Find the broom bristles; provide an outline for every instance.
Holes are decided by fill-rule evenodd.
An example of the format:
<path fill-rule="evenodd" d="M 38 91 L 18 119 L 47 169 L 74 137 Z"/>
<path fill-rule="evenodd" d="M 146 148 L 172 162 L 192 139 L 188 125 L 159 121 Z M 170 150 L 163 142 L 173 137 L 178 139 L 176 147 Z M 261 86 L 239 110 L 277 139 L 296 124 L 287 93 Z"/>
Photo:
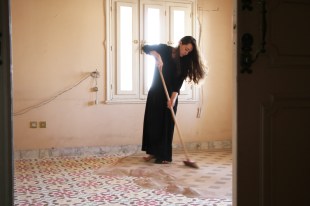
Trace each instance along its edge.
<path fill-rule="evenodd" d="M 190 167 L 198 169 L 199 168 L 197 164 L 194 162 L 187 160 L 189 161 L 183 161 L 185 165 Z"/>

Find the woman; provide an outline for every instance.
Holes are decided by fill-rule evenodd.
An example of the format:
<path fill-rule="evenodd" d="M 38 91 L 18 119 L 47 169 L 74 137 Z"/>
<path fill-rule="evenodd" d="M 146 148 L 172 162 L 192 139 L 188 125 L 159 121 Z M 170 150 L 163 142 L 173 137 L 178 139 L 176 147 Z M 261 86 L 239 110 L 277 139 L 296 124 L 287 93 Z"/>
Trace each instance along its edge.
<path fill-rule="evenodd" d="M 152 45 L 146 45 L 142 48 L 145 53 L 154 56 L 156 61 L 156 66 L 158 70 L 162 71 L 170 98 L 170 101 L 167 100 L 159 72 L 155 68 L 152 84 L 148 93 L 145 111 L 143 128 L 142 151 L 145 151 L 149 155 L 143 159 L 149 161 L 155 158 L 155 163 L 162 164 L 166 164 L 172 162 L 172 146 L 174 127 L 174 122 L 170 110 L 171 106 L 176 114 L 178 103 L 178 96 L 184 80 L 186 79 L 197 84 L 205 75 L 204 67 L 201 61 L 196 41 L 192 36 L 185 36 L 180 41 L 178 47 L 175 48 L 164 44 Z"/>

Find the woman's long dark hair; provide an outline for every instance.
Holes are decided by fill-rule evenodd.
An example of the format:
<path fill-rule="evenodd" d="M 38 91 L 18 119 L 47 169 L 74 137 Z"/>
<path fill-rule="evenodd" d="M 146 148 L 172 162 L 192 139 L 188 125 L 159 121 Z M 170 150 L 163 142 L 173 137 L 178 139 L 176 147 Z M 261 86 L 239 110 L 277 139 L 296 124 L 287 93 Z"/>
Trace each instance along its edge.
<path fill-rule="evenodd" d="M 191 36 L 184 36 L 180 41 L 180 43 L 184 45 L 187 44 L 191 43 L 193 47 L 193 50 L 187 55 L 183 57 L 180 57 L 180 62 L 181 66 L 182 74 L 183 77 L 188 79 L 191 82 L 198 84 L 199 80 L 204 79 L 206 74 L 204 65 L 202 62 L 195 38 Z"/>

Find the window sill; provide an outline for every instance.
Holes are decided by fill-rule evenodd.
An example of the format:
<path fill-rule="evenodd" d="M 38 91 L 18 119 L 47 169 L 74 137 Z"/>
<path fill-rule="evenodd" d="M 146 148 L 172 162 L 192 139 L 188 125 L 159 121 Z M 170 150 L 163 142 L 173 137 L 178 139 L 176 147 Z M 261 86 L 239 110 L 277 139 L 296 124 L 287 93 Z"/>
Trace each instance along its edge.
<path fill-rule="evenodd" d="M 112 100 L 108 100 L 104 101 L 104 104 L 144 104 L 146 103 L 146 99 L 110 99 Z M 198 102 L 200 100 L 195 100 L 191 99 L 189 100 L 183 99 L 179 99 L 179 104 L 193 104 Z"/>

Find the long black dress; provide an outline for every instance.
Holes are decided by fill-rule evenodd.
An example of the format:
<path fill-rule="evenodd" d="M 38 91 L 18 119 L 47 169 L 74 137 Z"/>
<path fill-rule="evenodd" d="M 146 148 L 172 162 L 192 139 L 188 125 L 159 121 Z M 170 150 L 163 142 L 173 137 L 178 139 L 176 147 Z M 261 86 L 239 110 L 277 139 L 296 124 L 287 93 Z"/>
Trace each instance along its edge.
<path fill-rule="evenodd" d="M 155 162 L 160 163 L 163 161 L 172 161 L 172 144 L 174 128 L 174 124 L 171 112 L 167 106 L 167 99 L 161 79 L 157 67 L 154 71 L 153 81 L 150 89 L 148 93 L 144 117 L 142 146 L 142 151 L 144 151 L 150 155 L 154 155 L 156 159 Z M 144 45 L 143 50 L 147 55 L 152 51 L 157 51 L 161 56 L 163 63 L 162 71 L 166 84 L 169 95 L 170 97 L 173 92 L 179 92 L 184 80 L 178 72 L 176 61 L 172 57 L 172 50 L 173 48 L 164 44 L 160 44 L 156 45 Z M 178 103 L 178 98 L 173 109 L 176 114 Z"/>

